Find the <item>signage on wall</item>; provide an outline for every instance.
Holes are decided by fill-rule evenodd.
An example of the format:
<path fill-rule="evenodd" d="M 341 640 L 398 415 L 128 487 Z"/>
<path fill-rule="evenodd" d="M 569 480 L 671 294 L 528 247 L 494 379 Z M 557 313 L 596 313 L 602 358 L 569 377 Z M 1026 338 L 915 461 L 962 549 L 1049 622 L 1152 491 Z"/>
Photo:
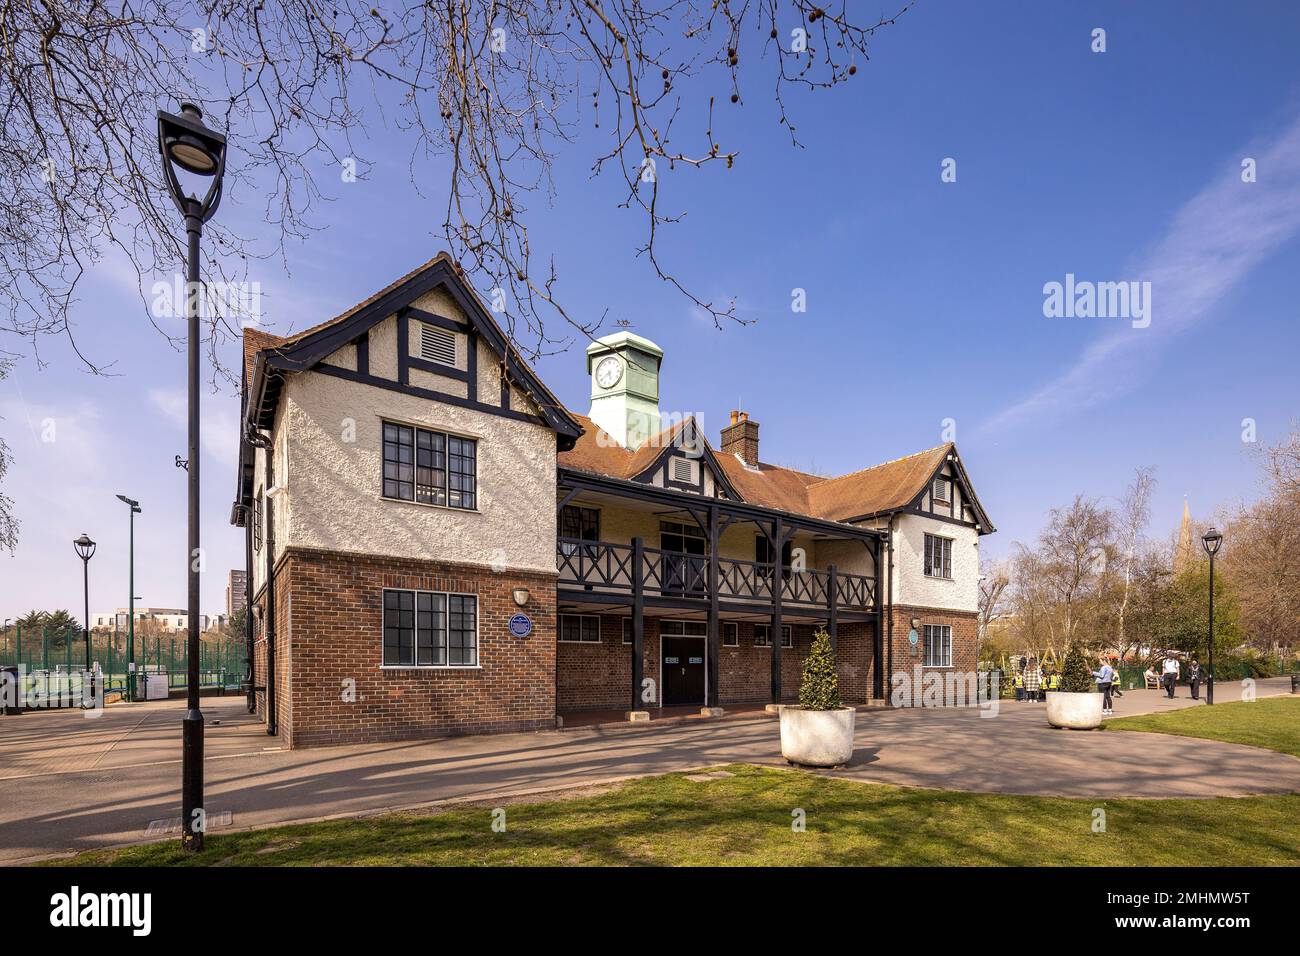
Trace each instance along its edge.
<path fill-rule="evenodd" d="M 911 646 L 911 652 L 913 656 L 916 656 L 918 648 L 917 648 L 919 637 L 916 629 L 912 628 L 909 632 L 908 639 Z"/>
<path fill-rule="evenodd" d="M 528 637 L 531 634 L 533 625 L 531 619 L 525 614 L 520 613 L 514 615 L 509 619 L 508 626 L 511 635 L 520 638 Z"/>

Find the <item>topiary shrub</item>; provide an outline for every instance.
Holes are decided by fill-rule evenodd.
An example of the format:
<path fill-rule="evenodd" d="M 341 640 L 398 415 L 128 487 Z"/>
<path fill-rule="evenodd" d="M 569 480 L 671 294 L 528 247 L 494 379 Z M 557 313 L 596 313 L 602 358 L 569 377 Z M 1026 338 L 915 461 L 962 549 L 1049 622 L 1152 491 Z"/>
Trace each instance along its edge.
<path fill-rule="evenodd" d="M 1072 645 L 1067 652 L 1062 666 L 1061 683 L 1060 690 L 1073 693 L 1087 693 L 1095 691 L 1095 682 L 1086 657 L 1077 645 Z"/>
<path fill-rule="evenodd" d="M 816 711 L 836 710 L 843 706 L 839 695 L 836 663 L 829 636 L 825 629 L 819 628 L 815 633 L 811 651 L 803 666 L 799 701 L 804 709 Z"/>

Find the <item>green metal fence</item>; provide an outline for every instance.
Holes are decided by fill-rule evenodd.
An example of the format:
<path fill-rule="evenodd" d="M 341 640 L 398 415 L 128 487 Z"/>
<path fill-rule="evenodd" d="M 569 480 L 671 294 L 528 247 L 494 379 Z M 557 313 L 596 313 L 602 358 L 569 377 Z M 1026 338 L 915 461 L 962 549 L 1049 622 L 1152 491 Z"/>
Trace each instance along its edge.
<path fill-rule="evenodd" d="M 11 625 L 0 642 L 0 665 L 20 665 L 30 673 L 65 673 L 84 670 L 86 657 L 84 633 L 78 629 L 56 634 L 43 628 L 33 633 Z M 206 636 L 201 643 L 200 664 L 200 686 L 236 691 L 246 674 L 247 641 L 235 635 Z M 169 689 L 186 688 L 188 675 L 187 637 L 183 634 L 146 636 L 137 633 L 134 640 L 136 673 L 166 673 Z M 91 632 L 91 662 L 102 672 L 105 692 L 125 692 L 129 672 L 128 635 L 122 630 Z"/>

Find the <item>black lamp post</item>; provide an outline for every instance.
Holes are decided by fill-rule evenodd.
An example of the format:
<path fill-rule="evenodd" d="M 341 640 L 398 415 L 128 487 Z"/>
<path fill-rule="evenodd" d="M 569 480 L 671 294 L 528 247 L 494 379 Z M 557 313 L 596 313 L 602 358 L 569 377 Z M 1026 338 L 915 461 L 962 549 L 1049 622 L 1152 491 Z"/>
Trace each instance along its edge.
<path fill-rule="evenodd" d="M 186 305 L 188 324 L 188 575 L 187 710 L 183 722 L 182 845 L 193 852 L 203 847 L 203 717 L 199 706 L 200 657 L 199 621 L 200 563 L 199 517 L 200 485 L 199 361 L 200 343 L 199 295 L 200 241 L 203 224 L 212 217 L 220 203 L 226 155 L 226 138 L 204 126 L 201 110 L 192 103 L 182 103 L 180 115 L 158 112 L 158 136 L 167 188 L 183 218 L 188 238 Z M 186 195 L 177 176 L 176 167 L 194 176 L 211 179 L 204 199 Z"/>
<path fill-rule="evenodd" d="M 1212 706 L 1215 682 L 1214 659 L 1214 559 L 1222 544 L 1223 536 L 1212 527 L 1205 534 L 1202 539 L 1203 547 L 1209 557 L 1209 634 L 1208 665 L 1210 672 L 1210 677 L 1206 687 L 1206 704 Z"/>
<path fill-rule="evenodd" d="M 134 516 L 142 511 L 138 501 L 129 498 L 119 493 L 116 497 L 130 507 L 129 530 L 129 583 L 128 622 L 128 646 L 127 701 L 135 701 L 136 682 L 134 648 L 134 561 L 133 538 Z"/>
<path fill-rule="evenodd" d="M 87 534 L 83 533 L 73 543 L 77 554 L 83 561 L 84 614 L 85 670 L 89 676 L 91 670 L 91 657 L 88 592 L 88 564 L 96 549 L 96 543 L 89 538 Z M 82 706 L 93 706 L 95 693 L 93 677 L 88 676 L 91 690 L 89 704 L 84 696 Z"/>

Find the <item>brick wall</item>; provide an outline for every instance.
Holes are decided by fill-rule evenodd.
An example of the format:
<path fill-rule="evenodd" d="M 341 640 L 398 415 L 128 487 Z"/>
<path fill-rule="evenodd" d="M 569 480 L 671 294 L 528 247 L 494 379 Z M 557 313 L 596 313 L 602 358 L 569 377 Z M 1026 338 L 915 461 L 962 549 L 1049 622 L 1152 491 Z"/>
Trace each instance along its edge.
<path fill-rule="evenodd" d="M 276 597 L 276 729 L 285 746 L 292 746 L 292 703 L 289 680 L 291 655 L 290 635 L 284 624 L 289 607 L 287 559 L 282 558 L 273 574 Z M 264 588 L 255 598 L 254 607 L 260 613 L 254 618 L 255 628 L 254 654 L 255 674 L 255 685 L 267 687 L 267 641 L 266 592 Z M 256 713 L 265 724 L 268 718 L 266 690 L 255 692 Z"/>
<path fill-rule="evenodd" d="M 966 680 L 966 675 L 975 673 L 977 666 L 977 615 L 973 613 L 898 605 L 892 608 L 893 635 L 891 655 L 887 646 L 885 656 L 886 676 L 885 693 L 890 697 L 893 677 L 900 673 L 906 674 L 914 686 L 918 664 L 922 676 L 932 672 L 942 674 L 945 679 L 942 697 L 944 704 L 973 703 L 962 696 L 954 697 L 948 675 Z M 924 628 L 926 624 L 947 625 L 952 627 L 952 666 L 948 668 L 924 668 Z M 914 650 L 908 637 L 913 617 L 919 619 L 918 642 Z"/>
<path fill-rule="evenodd" d="M 631 646 L 622 643 L 622 616 L 602 615 L 599 643 L 558 643 L 556 659 L 556 698 L 559 711 L 630 708 Z M 719 666 L 719 703 L 723 706 L 745 703 L 765 703 L 770 701 L 771 648 L 754 646 L 754 624 L 738 622 L 738 647 L 721 646 Z M 865 703 L 870 697 L 872 674 L 872 623 L 855 623 L 839 625 L 839 669 L 842 697 L 851 703 Z M 805 624 L 792 625 L 793 648 L 782 648 L 782 693 L 787 701 L 797 700 L 803 662 L 810 650 L 814 626 Z M 645 622 L 644 676 L 659 681 L 659 621 L 648 617 Z"/>
<path fill-rule="evenodd" d="M 386 558 L 293 548 L 289 553 L 275 582 L 284 608 L 276 624 L 290 651 L 276 662 L 286 688 L 279 701 L 279 727 L 293 747 L 394 740 L 454 734 L 528 731 L 555 727 L 555 575 Z M 382 589 L 404 588 L 477 594 L 479 667 L 459 669 L 429 668 L 382 668 Z M 506 622 L 518 611 L 510 592 L 519 586 L 530 590 L 529 604 L 522 610 L 533 620 L 533 634 L 523 639 L 510 636 Z M 258 653 L 259 668 L 264 668 L 264 650 Z"/>

